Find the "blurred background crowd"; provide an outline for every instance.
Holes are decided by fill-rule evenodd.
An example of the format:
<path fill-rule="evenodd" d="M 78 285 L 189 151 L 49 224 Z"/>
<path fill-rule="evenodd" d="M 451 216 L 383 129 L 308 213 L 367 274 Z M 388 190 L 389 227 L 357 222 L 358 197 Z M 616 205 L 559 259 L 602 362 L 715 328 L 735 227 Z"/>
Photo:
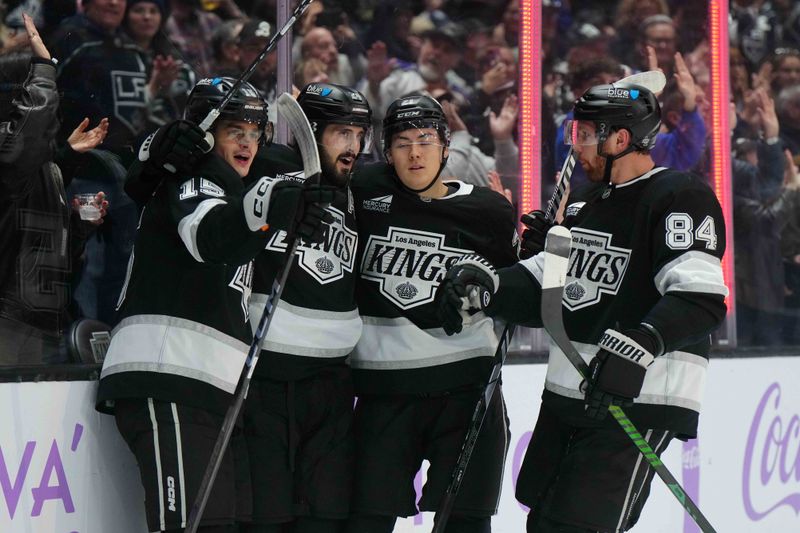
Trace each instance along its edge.
<path fill-rule="evenodd" d="M 124 280 L 138 217 L 137 207 L 123 192 L 124 175 L 142 139 L 159 126 L 181 116 L 187 93 L 200 78 L 227 75 L 236 77 L 253 61 L 276 31 L 277 0 L 1 0 L 0 5 L 0 85 L 13 83 L 13 67 L 32 55 L 21 14 L 30 13 L 56 63 L 60 129 L 54 135 L 55 147 L 71 146 L 69 139 L 79 126 L 104 128 L 104 142 L 60 164 L 67 195 L 104 191 L 108 214 L 85 235 L 70 264 L 69 298 L 60 304 L 57 332 L 65 335 L 77 319 L 94 319 L 113 328 L 115 304 Z M 289 69 L 294 87 L 325 81 L 356 87 L 369 97 L 378 134 L 386 106 L 397 97 L 422 90 L 443 103 L 452 132 L 451 156 L 444 174 L 499 191 L 516 204 L 520 177 L 517 139 L 520 0 L 316 0 L 293 28 Z M 739 346 L 800 345 L 800 127 L 800 3 L 789 0 L 730 0 L 730 106 L 735 239 L 736 303 Z M 663 126 L 652 155 L 657 164 L 695 173 L 707 179 L 714 147 L 710 144 L 710 56 L 707 2 L 692 0 L 542 0 L 542 113 L 539 126 L 543 202 L 547 199 L 568 151 L 561 137 L 574 100 L 592 85 L 611 82 L 641 70 L 662 69 L 669 81 L 661 96 Z M 274 52 L 261 63 L 250 80 L 272 102 L 277 96 L 279 61 Z M 20 208 L 0 175 L 0 209 L 9 214 Z M 363 161 L 381 157 L 379 138 Z M 578 167 L 572 187 L 587 181 Z M 2 291 L 0 287 L 0 319 L 4 316 Z M 60 361 L 69 360 L 62 343 Z M 8 274 L 0 284 L 14 283 Z"/>

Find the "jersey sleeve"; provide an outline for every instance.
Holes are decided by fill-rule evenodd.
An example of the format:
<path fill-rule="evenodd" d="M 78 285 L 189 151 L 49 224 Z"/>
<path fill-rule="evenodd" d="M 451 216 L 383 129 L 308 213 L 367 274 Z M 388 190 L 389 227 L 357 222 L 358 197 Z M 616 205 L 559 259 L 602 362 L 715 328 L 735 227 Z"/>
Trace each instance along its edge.
<path fill-rule="evenodd" d="M 29 74 L 22 87 L 21 93 L 12 101 L 10 116 L 0 123 L 0 179 L 4 187 L 13 194 L 23 189 L 25 184 L 32 174 L 38 173 L 40 165 L 52 159 L 51 146 L 57 125 L 56 116 L 59 100 L 55 82 L 55 67 L 50 61 L 33 59 L 31 65 Z"/>
<path fill-rule="evenodd" d="M 728 290 L 724 283 L 721 262 L 726 247 L 725 234 L 725 224 L 720 205 L 710 188 L 699 185 L 688 187 L 680 187 L 678 191 L 670 195 L 664 205 L 655 205 L 652 212 L 655 219 L 650 237 L 652 246 L 653 283 L 662 296 L 642 321 L 654 327 L 661 336 L 667 351 L 691 344 L 704 338 L 720 325 L 725 316 Z"/>
<path fill-rule="evenodd" d="M 179 237 L 192 257 L 199 262 L 234 264 L 244 264 L 253 258 L 264 247 L 266 240 L 266 233 L 262 231 L 251 231 L 246 222 L 242 203 L 241 190 L 229 191 L 223 180 L 210 177 L 188 177 L 184 179 L 166 179 L 165 184 L 170 219 L 176 226 Z"/>
<path fill-rule="evenodd" d="M 509 203 L 505 197 L 494 191 L 488 191 L 488 199 L 485 213 L 490 214 L 488 221 L 493 238 L 490 249 L 480 253 L 486 257 L 496 268 L 506 267 L 519 262 L 519 247 L 520 241 L 515 222 L 516 214 L 511 203 Z"/>

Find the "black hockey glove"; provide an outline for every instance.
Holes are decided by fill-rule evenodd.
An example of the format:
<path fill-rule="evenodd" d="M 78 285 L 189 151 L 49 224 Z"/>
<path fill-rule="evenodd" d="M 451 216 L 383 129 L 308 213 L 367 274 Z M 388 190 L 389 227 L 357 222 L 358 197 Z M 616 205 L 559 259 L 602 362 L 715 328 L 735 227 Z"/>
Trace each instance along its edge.
<path fill-rule="evenodd" d="M 652 333 L 643 329 L 631 329 L 623 333 L 607 328 L 598 344 L 600 350 L 590 364 L 590 375 L 587 379 L 586 402 L 586 416 L 596 420 L 604 420 L 611 405 L 627 406 L 632 405 L 633 399 L 639 397 L 647 369 L 653 362 L 656 356 L 660 355 L 659 344 Z"/>
<path fill-rule="evenodd" d="M 164 169 L 171 173 L 185 174 L 192 169 L 200 157 L 209 152 L 213 147 L 213 136 L 205 132 L 193 123 L 185 120 L 176 120 L 160 128 L 145 140 L 139 150 L 139 160 L 159 170 Z"/>
<path fill-rule="evenodd" d="M 276 180 L 264 177 L 246 191 L 243 202 L 246 220 L 251 231 L 266 231 L 271 226 L 286 231 L 290 236 L 295 233 L 306 241 L 313 243 L 321 242 L 324 238 L 326 226 L 334 221 L 333 217 L 325 208 L 335 200 L 338 189 L 332 186 L 316 185 L 306 185 L 296 182 L 284 180 Z"/>
<path fill-rule="evenodd" d="M 538 254 L 544 250 L 547 233 L 555 224 L 546 220 L 545 213 L 540 210 L 534 210 L 522 216 L 520 220 L 527 228 L 521 235 L 520 259 L 527 259 Z"/>
<path fill-rule="evenodd" d="M 492 295 L 496 292 L 499 286 L 499 280 L 496 270 L 486 259 L 477 254 L 467 254 L 457 260 L 445 275 L 438 289 L 436 296 L 438 300 L 438 314 L 444 330 L 447 335 L 452 335 L 461 331 L 466 312 L 472 313 L 485 309 L 490 304 Z"/>

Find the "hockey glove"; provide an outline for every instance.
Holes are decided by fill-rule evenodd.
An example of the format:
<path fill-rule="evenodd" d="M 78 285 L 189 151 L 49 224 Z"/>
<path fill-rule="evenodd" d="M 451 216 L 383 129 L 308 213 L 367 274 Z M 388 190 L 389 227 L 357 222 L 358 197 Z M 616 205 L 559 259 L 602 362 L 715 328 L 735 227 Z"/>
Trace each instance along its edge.
<path fill-rule="evenodd" d="M 461 331 L 466 312 L 472 313 L 485 309 L 491 302 L 491 297 L 497 290 L 499 286 L 499 278 L 493 266 L 484 258 L 477 254 L 467 254 L 456 261 L 443 278 L 437 293 L 439 318 L 446 335 L 452 335 Z"/>
<path fill-rule="evenodd" d="M 657 342 L 652 333 L 641 328 L 628 330 L 624 334 L 609 328 L 605 331 L 598 345 L 600 350 L 590 364 L 590 375 L 587 379 L 586 404 L 586 416 L 596 420 L 604 420 L 611 404 L 623 406 L 632 405 L 633 399 L 639 397 L 647 369 L 660 353 Z"/>
<path fill-rule="evenodd" d="M 296 234 L 307 242 L 314 243 L 323 242 L 326 226 L 334 221 L 333 217 L 325 208 L 334 201 L 338 189 L 332 186 L 312 185 L 306 186 L 300 183 L 286 180 L 277 180 L 263 177 L 246 191 L 243 202 L 247 224 L 251 231 L 266 231 L 272 226 L 285 231 L 290 235 Z"/>
<path fill-rule="evenodd" d="M 520 220 L 527 228 L 521 235 L 520 259 L 527 259 L 538 254 L 544 250 L 547 233 L 555 224 L 546 220 L 545 213 L 540 210 L 534 210 L 522 216 Z"/>
<path fill-rule="evenodd" d="M 193 123 L 185 120 L 176 120 L 160 128 L 145 140 L 139 150 L 139 160 L 159 170 L 164 169 L 171 173 L 185 174 L 192 169 L 200 157 L 207 153 L 213 148 L 214 142 L 213 135 L 204 131 Z"/>

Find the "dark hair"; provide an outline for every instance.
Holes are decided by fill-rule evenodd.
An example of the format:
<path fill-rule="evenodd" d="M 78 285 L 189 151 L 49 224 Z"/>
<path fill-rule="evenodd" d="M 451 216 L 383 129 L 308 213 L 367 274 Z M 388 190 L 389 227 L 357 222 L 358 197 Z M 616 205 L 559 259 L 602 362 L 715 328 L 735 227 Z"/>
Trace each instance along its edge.
<path fill-rule="evenodd" d="M 622 77 L 624 73 L 620 63 L 616 60 L 609 57 L 603 57 L 599 58 L 593 58 L 582 62 L 577 65 L 569 77 L 569 83 L 571 87 L 580 87 L 586 84 L 590 80 L 603 73 L 611 74 L 615 76 Z"/>

